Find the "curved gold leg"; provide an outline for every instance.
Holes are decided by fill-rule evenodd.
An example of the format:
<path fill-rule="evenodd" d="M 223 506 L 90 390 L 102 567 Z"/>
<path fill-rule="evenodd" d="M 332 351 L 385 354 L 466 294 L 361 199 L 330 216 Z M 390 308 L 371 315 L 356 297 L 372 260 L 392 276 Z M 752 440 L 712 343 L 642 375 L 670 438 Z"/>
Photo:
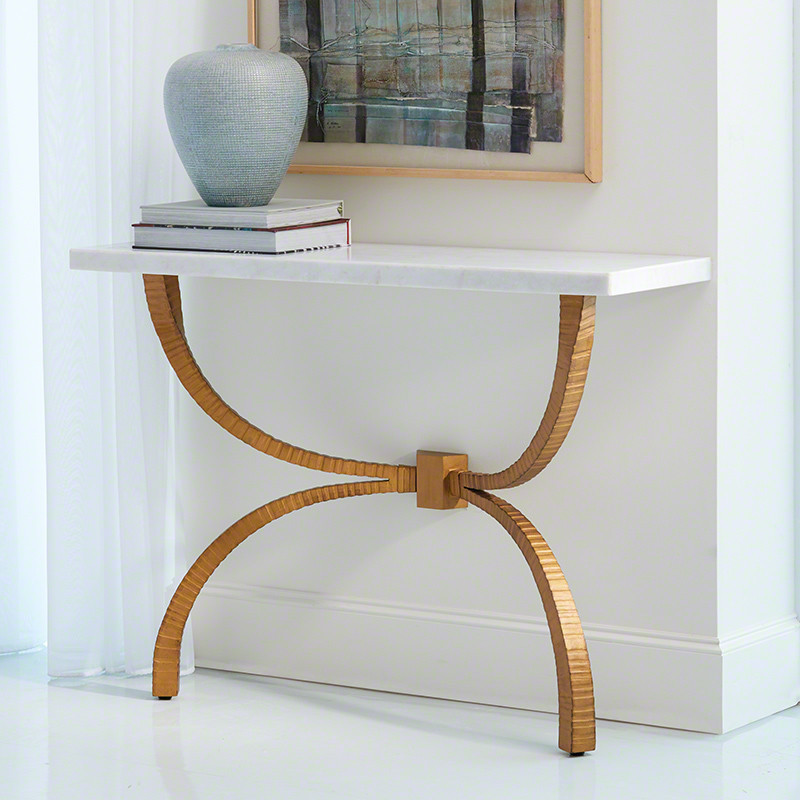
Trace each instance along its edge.
<path fill-rule="evenodd" d="M 469 472 L 465 455 L 426 453 L 417 467 L 342 459 L 301 448 L 272 437 L 240 416 L 215 392 L 196 363 L 185 336 L 178 278 L 173 276 L 144 275 L 144 286 L 152 321 L 167 358 L 182 384 L 206 414 L 230 433 L 257 450 L 281 460 L 325 472 L 366 477 L 376 480 L 320 487 L 290 495 L 260 507 L 231 526 L 204 551 L 184 577 L 169 604 L 156 640 L 153 669 L 153 695 L 165 698 L 177 695 L 179 687 L 179 658 L 183 630 L 196 597 L 216 567 L 240 542 L 276 518 L 308 505 L 339 498 L 390 492 L 415 492 L 419 482 L 418 505 L 431 508 L 457 508 L 467 501 L 491 515 L 511 534 L 529 564 L 544 604 L 554 648 L 559 694 L 559 746 L 570 753 L 582 753 L 595 748 L 594 704 L 591 671 L 583 632 L 568 585 L 551 550 L 533 525 L 514 507 L 484 490 L 515 486 L 530 480 L 548 465 L 567 436 L 580 404 L 590 359 L 594 328 L 594 297 L 561 296 L 558 357 L 553 385 L 543 420 L 529 445 L 515 463 L 496 473 Z"/>
<path fill-rule="evenodd" d="M 595 749 L 595 725 L 593 684 L 588 653 L 580 621 L 571 592 L 558 562 L 544 539 L 531 522 L 509 503 L 489 493 L 470 489 L 462 489 L 461 497 L 484 511 L 498 521 L 512 537 L 528 563 L 543 602 L 555 654 L 559 704 L 559 748 L 571 754 L 583 753 Z"/>
<path fill-rule="evenodd" d="M 505 469 L 495 473 L 463 472 L 459 478 L 461 486 L 483 490 L 507 488 L 525 483 L 544 469 L 559 450 L 569 431 L 579 408 L 586 380 L 593 342 L 595 313 L 595 297 L 562 295 L 560 301 L 559 345 L 554 379 L 548 404 L 539 427 L 528 447 L 516 461 Z"/>
<path fill-rule="evenodd" d="M 266 433 L 242 417 L 219 396 L 202 373 L 193 356 L 186 339 L 183 325 L 178 278 L 174 276 L 144 275 L 145 292 L 152 321 L 165 353 L 175 373 L 187 391 L 207 415 L 231 434 L 257 450 L 278 459 L 323 472 L 388 479 L 397 492 L 415 492 L 415 467 L 343 459 L 322 454 L 286 443 Z"/>
<path fill-rule="evenodd" d="M 181 642 L 189 614 L 200 591 L 219 564 L 240 544 L 251 535 L 269 523 L 289 513 L 311 505 L 331 500 L 364 495 L 392 492 L 389 481 L 372 481 L 338 484 L 319 487 L 295 493 L 273 501 L 256 509 L 240 519 L 214 540 L 201 554 L 186 574 L 175 592 L 164 616 L 157 638 L 154 651 L 152 691 L 153 695 L 162 699 L 177 696 L 179 689 L 179 669 Z"/>
<path fill-rule="evenodd" d="M 243 517 L 220 536 L 203 552 L 183 579 L 172 599 L 163 619 L 156 642 L 153 665 L 153 695 L 170 698 L 178 693 L 180 645 L 185 624 L 197 594 L 218 564 L 243 540 L 272 520 L 304 506 L 336 498 L 387 492 L 413 492 L 416 488 L 416 471 L 414 467 L 336 458 L 292 445 L 275 438 L 248 422 L 223 401 L 204 376 L 193 356 L 186 339 L 182 312 L 179 279 L 175 276 L 144 275 L 144 288 L 153 325 L 169 362 L 184 387 L 205 413 L 227 431 L 252 447 L 273 457 L 319 471 L 373 478 L 377 480 L 316 488 L 273 501 Z"/>
<path fill-rule="evenodd" d="M 540 425 L 530 444 L 516 461 L 505 469 L 494 473 L 478 473 L 463 469 L 452 470 L 445 477 L 444 500 L 441 507 L 452 507 L 457 499 L 466 500 L 497 519 L 512 536 L 525 557 L 532 571 L 544 605 L 555 653 L 559 698 L 559 747 L 570 753 L 582 753 L 595 748 L 594 696 L 590 663 L 582 628 L 569 587 L 552 551 L 534 526 L 514 507 L 484 490 L 517 486 L 533 478 L 549 464 L 566 438 L 579 408 L 587 376 L 594 336 L 595 298 L 586 296 L 560 296 L 559 343 L 555 375 L 548 403 Z M 431 476 L 418 469 L 417 482 L 422 487 L 431 480 Z"/>

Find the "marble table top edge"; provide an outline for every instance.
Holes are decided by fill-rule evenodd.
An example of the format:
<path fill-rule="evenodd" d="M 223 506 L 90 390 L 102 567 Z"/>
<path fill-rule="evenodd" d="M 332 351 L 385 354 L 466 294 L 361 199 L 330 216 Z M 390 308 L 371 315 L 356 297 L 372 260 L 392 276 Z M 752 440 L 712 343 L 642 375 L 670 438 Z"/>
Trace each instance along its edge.
<path fill-rule="evenodd" d="M 129 243 L 88 248 L 77 248 L 70 251 L 70 267 L 77 270 L 162 274 L 203 277 L 219 277 L 317 283 L 551 294 L 620 295 L 708 281 L 711 276 L 711 259 L 702 257 L 638 254 L 400 245 L 356 244 L 348 247 L 280 255 L 235 254 L 213 252 L 133 249 Z"/>

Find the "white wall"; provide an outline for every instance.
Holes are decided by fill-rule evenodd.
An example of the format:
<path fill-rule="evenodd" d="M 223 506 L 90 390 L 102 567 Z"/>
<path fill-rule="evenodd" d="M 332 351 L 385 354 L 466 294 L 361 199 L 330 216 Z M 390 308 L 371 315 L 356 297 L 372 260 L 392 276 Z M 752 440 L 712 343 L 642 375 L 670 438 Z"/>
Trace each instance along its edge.
<path fill-rule="evenodd" d="M 756 0 L 739 0 L 733 3 L 720 3 L 718 22 L 719 227 L 718 336 L 718 621 L 720 637 L 763 626 L 769 619 L 785 622 L 775 630 L 796 631 L 793 519 L 793 371 L 792 46 L 792 0 L 779 0 L 766 6 Z M 730 728 L 752 717 L 749 704 L 743 702 L 742 692 L 732 691 L 724 697 L 724 725 Z M 722 677 L 725 686 L 743 686 L 764 668 L 760 662 L 744 667 L 736 656 L 727 663 Z M 782 636 L 787 650 L 775 654 L 793 675 L 791 688 L 796 698 L 800 692 L 800 657 L 795 636 Z M 753 18 L 770 30 L 769 45 L 758 56 L 758 69 L 743 55 L 752 48 Z M 758 111 L 754 119 L 748 98 L 754 99 Z M 767 701 L 757 691 L 750 701 Z"/>
<path fill-rule="evenodd" d="M 280 191 L 285 196 L 343 197 L 357 240 L 718 255 L 720 282 L 599 302 L 594 355 L 584 402 L 569 439 L 553 464 L 531 484 L 504 493 L 542 530 L 565 569 L 586 627 L 601 716 L 708 730 L 724 728 L 723 653 L 740 653 L 736 685 L 763 644 L 797 650 L 797 625 L 787 618 L 790 526 L 787 451 L 787 354 L 792 346 L 786 316 L 791 294 L 783 217 L 768 222 L 771 199 L 760 194 L 760 225 L 771 225 L 771 280 L 752 297 L 752 266 L 759 237 L 740 216 L 747 193 L 724 199 L 736 161 L 752 159 L 755 139 L 717 146 L 717 3 L 605 0 L 604 16 L 605 182 L 596 186 L 434 180 L 290 176 Z M 555 674 L 540 602 L 521 556 L 499 527 L 473 509 L 446 513 L 416 510 L 413 496 L 388 496 L 308 509 L 281 521 L 244 544 L 215 574 L 193 613 L 198 664 L 534 708 L 555 708 Z M 222 395 L 246 416 L 281 438 L 343 456 L 411 463 L 418 447 L 468 452 L 473 468 L 493 470 L 514 460 L 535 430 L 549 390 L 557 335 L 557 302 L 552 298 L 288 284 L 261 284 L 185 281 L 187 328 L 197 359 Z M 330 479 L 261 457 L 220 431 L 186 399 L 181 409 L 181 505 L 193 547 L 198 551 L 235 519 L 271 498 Z M 777 349 L 753 382 L 754 353 L 735 371 L 736 309 L 752 307 L 750 321 L 768 325 Z M 785 111 L 784 50 L 758 54 L 777 104 L 767 115 L 777 125 Z M 736 597 L 735 584 L 747 560 L 738 542 L 760 523 L 757 581 L 749 580 L 750 601 Z M 726 718 L 739 723 L 797 700 L 785 677 L 772 676 L 776 694 Z M 737 448 L 745 418 L 755 409 L 769 416 L 766 451 L 754 442 L 744 456 Z M 734 73 L 722 75 L 744 30 L 733 29 L 720 45 L 720 114 L 728 114 Z M 784 191 L 781 150 L 762 175 Z M 785 23 L 786 2 L 758 13 Z M 764 602 L 752 595 L 772 582 L 771 598 Z M 754 98 L 746 121 L 766 111 Z"/>

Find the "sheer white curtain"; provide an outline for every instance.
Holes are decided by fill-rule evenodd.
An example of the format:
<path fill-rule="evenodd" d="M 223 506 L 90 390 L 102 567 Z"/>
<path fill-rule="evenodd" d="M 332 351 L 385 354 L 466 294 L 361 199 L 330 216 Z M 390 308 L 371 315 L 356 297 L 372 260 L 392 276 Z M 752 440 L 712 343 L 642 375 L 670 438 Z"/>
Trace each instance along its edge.
<path fill-rule="evenodd" d="M 45 544 L 44 421 L 42 377 L 41 294 L 38 240 L 39 224 L 36 78 L 37 74 L 37 6 L 12 0 L 0 0 L 0 281 L 0 495 L 0 654 L 37 647 L 45 641 Z"/>
<path fill-rule="evenodd" d="M 186 566 L 180 522 L 175 505 L 173 439 L 176 391 L 147 317 L 140 278 L 75 273 L 68 270 L 69 247 L 128 240 L 140 204 L 195 196 L 170 142 L 161 106 L 161 88 L 167 68 L 180 55 L 246 35 L 245 2 L 228 3 L 223 0 L 66 0 L 39 0 L 39 96 L 41 247 L 48 526 L 48 666 L 51 675 L 90 675 L 105 671 L 133 674 L 149 671 L 155 634 L 167 601 Z M 182 670 L 192 669 L 191 633 L 187 633 L 182 660 Z"/>
<path fill-rule="evenodd" d="M 793 124 L 794 134 L 794 245 L 795 289 L 794 295 L 795 315 L 795 456 L 795 545 L 796 609 L 800 617 L 800 369 L 796 368 L 800 357 L 800 294 L 800 0 L 794 0 L 794 89 L 793 93 L 794 103 Z"/>

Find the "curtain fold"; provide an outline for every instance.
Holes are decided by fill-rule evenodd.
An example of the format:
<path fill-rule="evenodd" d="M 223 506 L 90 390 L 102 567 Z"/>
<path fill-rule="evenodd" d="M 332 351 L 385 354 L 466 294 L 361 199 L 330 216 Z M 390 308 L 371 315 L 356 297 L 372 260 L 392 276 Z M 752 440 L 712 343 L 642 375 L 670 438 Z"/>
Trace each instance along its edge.
<path fill-rule="evenodd" d="M 92 675 L 104 672 L 141 673 L 149 671 L 155 633 L 171 587 L 186 562 L 174 522 L 173 449 L 169 374 L 149 331 L 140 282 L 132 276 L 75 273 L 68 270 L 68 248 L 129 239 L 129 227 L 143 198 L 133 193 L 133 173 L 149 149 L 169 150 L 156 125 L 136 123 L 136 91 L 157 91 L 157 86 L 142 86 L 133 57 L 133 19 L 138 3 L 105 1 L 83 3 L 42 0 L 39 6 L 39 72 L 42 289 L 48 521 L 48 659 L 50 675 Z M 184 669 L 192 667 L 190 635 L 185 650 Z M 169 176 L 157 190 L 171 196 Z"/>
<path fill-rule="evenodd" d="M 148 319 L 140 277 L 77 273 L 68 270 L 68 248 L 128 240 L 140 204 L 196 197 L 177 158 L 164 121 L 161 94 L 164 76 L 170 64 L 182 54 L 215 46 L 221 37 L 242 39 L 246 29 L 245 3 L 221 4 L 212 0 L 182 0 L 167 4 L 149 0 L 39 0 L 39 113 L 41 208 L 41 260 L 47 472 L 48 550 L 48 654 L 50 675 L 138 674 L 150 671 L 154 640 L 165 606 L 188 565 L 176 505 L 174 471 L 175 386 Z M 193 667 L 191 632 L 187 627 L 181 664 L 184 673 Z"/>
<path fill-rule="evenodd" d="M 0 654 L 38 647 L 45 642 L 46 610 L 45 539 L 46 526 L 44 426 L 42 355 L 41 289 L 38 244 L 39 230 L 38 155 L 37 137 L 38 111 L 36 93 L 37 71 L 37 18 L 35 5 L 0 0 L 0 243 L 0 323 L 0 484 Z"/>

